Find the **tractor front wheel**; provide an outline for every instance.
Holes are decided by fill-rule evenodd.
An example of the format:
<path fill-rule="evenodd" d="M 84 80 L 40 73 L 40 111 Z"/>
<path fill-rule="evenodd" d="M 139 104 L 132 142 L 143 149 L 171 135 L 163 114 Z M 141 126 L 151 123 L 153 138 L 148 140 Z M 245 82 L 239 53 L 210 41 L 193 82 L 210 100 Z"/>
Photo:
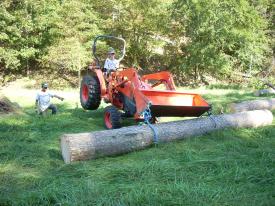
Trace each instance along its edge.
<path fill-rule="evenodd" d="M 87 75 L 85 76 L 84 76 L 81 83 L 80 92 L 80 101 L 83 108 L 87 110 L 96 110 L 99 106 L 101 101 L 100 84 L 97 76 L 91 76 Z"/>
<path fill-rule="evenodd" d="M 121 127 L 121 114 L 117 108 L 113 106 L 109 106 L 105 108 L 104 115 L 104 124 L 107 129 L 116 129 Z"/>

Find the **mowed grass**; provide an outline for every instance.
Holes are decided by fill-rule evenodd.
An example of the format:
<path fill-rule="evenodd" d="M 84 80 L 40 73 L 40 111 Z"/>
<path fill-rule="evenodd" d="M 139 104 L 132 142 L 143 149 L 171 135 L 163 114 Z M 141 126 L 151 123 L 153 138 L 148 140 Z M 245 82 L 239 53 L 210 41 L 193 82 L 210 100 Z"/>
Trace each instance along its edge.
<path fill-rule="evenodd" d="M 103 109 L 85 112 L 81 108 L 77 108 L 75 102 L 71 100 L 58 105 L 60 113 L 55 116 L 49 115 L 43 118 L 35 115 L 32 104 L 33 100 L 9 96 L 12 100 L 18 102 L 23 108 L 24 114 L 4 116 L 0 118 L 0 205 L 258 205 L 275 205 L 275 120 L 271 126 L 254 129 L 225 130 L 190 139 L 164 144 L 144 150 L 116 157 L 109 157 L 88 161 L 78 162 L 68 165 L 64 164 L 61 154 L 59 141 L 61 134 L 103 130 Z M 216 114 L 222 110 L 226 111 L 226 106 L 229 102 L 245 100 L 254 98 L 250 90 L 215 90 L 204 91 L 204 96 L 213 106 Z"/>

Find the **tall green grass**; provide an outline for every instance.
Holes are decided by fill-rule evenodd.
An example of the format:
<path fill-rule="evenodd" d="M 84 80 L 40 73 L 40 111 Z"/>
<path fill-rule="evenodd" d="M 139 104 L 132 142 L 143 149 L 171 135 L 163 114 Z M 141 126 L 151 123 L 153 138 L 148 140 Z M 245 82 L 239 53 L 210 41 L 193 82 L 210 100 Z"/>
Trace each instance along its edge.
<path fill-rule="evenodd" d="M 19 115 L 11 115 L 0 118 L 0 205 L 250 205 L 274 205 L 275 199 L 275 124 L 266 127 L 254 129 L 225 130 L 186 140 L 164 144 L 141 151 L 128 154 L 122 156 L 103 158 L 91 161 L 77 162 L 70 165 L 65 165 L 62 159 L 59 144 L 59 137 L 64 133 L 73 133 L 98 130 L 103 130 L 103 110 L 85 112 L 79 108 L 74 108 L 74 103 L 58 105 L 60 113 L 55 116 L 49 115 L 43 118 L 35 115 L 32 106 L 21 99 L 16 101 L 23 105 L 25 114 Z M 228 102 L 253 99 L 250 91 L 244 91 L 232 90 L 224 95 L 223 91 L 214 90 L 205 95 L 206 99 L 214 105 L 214 113 L 219 113 L 221 108 L 226 106 Z"/>

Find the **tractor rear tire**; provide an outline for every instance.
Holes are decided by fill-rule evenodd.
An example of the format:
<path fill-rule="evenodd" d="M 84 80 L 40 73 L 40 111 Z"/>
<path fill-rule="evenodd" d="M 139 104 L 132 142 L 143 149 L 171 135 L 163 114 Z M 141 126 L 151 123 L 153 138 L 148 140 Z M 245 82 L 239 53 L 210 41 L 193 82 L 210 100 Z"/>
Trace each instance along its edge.
<path fill-rule="evenodd" d="M 81 83 L 80 92 L 80 101 L 83 108 L 87 110 L 96 110 L 99 106 L 101 102 L 101 97 L 100 84 L 97 76 L 93 76 L 88 75 L 84 76 Z"/>
<path fill-rule="evenodd" d="M 116 129 L 121 127 L 121 113 L 116 107 L 112 106 L 107 106 L 104 111 L 104 122 L 105 128 L 110 129 Z"/>

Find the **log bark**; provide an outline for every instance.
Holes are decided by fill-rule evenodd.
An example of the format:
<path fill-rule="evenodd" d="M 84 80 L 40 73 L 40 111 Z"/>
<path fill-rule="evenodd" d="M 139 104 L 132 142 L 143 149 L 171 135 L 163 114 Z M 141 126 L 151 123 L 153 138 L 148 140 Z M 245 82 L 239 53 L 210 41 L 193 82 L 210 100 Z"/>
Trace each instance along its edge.
<path fill-rule="evenodd" d="M 270 110 L 274 110 L 275 108 L 275 98 L 272 98 L 270 99 L 255 100 L 240 102 L 242 103 L 233 103 L 229 105 L 229 110 L 234 113 L 237 112 L 241 112 L 255 110 L 263 110 L 265 109 Z"/>
<path fill-rule="evenodd" d="M 106 156 L 113 156 L 147 148 L 154 144 L 153 139 L 153 131 L 146 125 L 141 126 L 132 126 L 119 129 L 99 131 L 89 133 L 69 134 L 64 134 L 61 138 L 61 149 L 63 158 L 66 164 L 75 161 L 93 159 Z M 175 140 L 184 139 L 188 137 L 192 137 L 204 134 L 209 132 L 226 128 L 246 128 L 263 126 L 272 124 L 273 116 L 271 112 L 267 110 L 256 110 L 247 112 L 231 114 L 215 115 L 208 117 L 199 118 L 188 120 L 162 123 L 154 125 L 157 131 L 159 143 L 169 142 Z"/>

